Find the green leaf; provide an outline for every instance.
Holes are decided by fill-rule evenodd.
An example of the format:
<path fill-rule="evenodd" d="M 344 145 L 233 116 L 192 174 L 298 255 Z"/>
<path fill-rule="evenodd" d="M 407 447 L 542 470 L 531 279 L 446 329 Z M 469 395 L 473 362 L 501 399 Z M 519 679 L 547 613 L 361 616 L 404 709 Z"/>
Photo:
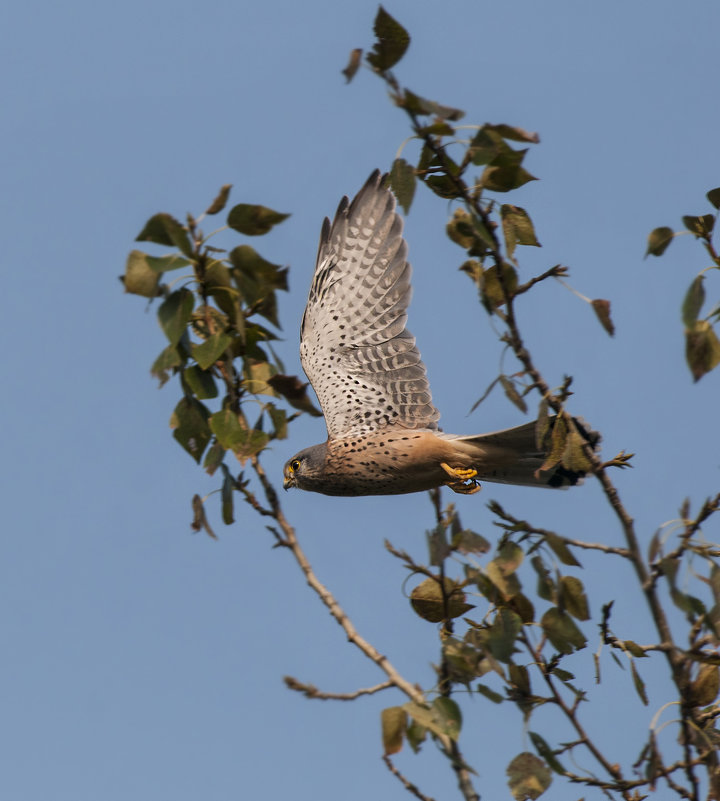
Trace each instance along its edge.
<path fill-rule="evenodd" d="M 176 346 L 184 333 L 191 317 L 194 305 L 194 294 L 186 288 L 181 288 L 168 296 L 158 309 L 158 319 L 161 327 L 172 346 Z"/>
<path fill-rule="evenodd" d="M 240 233 L 250 236 L 265 235 L 276 225 L 287 219 L 290 215 L 277 212 L 262 205 L 246 204 L 238 204 L 231 209 L 227 218 L 227 225 Z"/>
<path fill-rule="evenodd" d="M 610 336 L 613 336 L 615 332 L 615 328 L 610 315 L 610 301 L 603 299 L 591 299 L 591 305 L 598 319 L 603 327 Z"/>
<path fill-rule="evenodd" d="M 403 707 L 397 706 L 384 708 L 381 713 L 382 738 L 383 744 L 384 754 L 388 756 L 399 752 L 402 748 L 404 734 L 407 726 L 407 713 Z"/>
<path fill-rule="evenodd" d="M 537 178 L 531 174 L 520 165 L 502 166 L 489 165 L 485 169 L 481 177 L 481 184 L 485 190 L 502 193 L 511 191 L 518 188 L 531 181 L 537 180 Z"/>
<path fill-rule="evenodd" d="M 159 380 L 159 386 L 161 387 L 169 380 L 171 371 L 184 365 L 186 360 L 181 355 L 177 347 L 169 344 L 159 355 L 151 367 L 151 375 Z"/>
<path fill-rule="evenodd" d="M 445 199 L 454 199 L 462 196 L 462 192 L 453 179 L 447 175 L 431 175 L 425 181 L 426 185 L 438 196 Z"/>
<path fill-rule="evenodd" d="M 210 414 L 207 408 L 194 398 L 183 397 L 175 408 L 171 417 L 170 425 L 173 429 L 173 436 L 186 451 L 199 463 L 211 437 L 208 421 Z"/>
<path fill-rule="evenodd" d="M 567 612 L 577 619 L 583 621 L 589 619 L 588 601 L 584 589 L 582 582 L 577 578 L 572 576 L 561 576 L 559 583 L 559 603 Z"/>
<path fill-rule="evenodd" d="M 125 274 L 120 277 L 126 292 L 150 298 L 157 297 L 160 293 L 159 284 L 160 276 L 153 270 L 148 262 L 149 256 L 141 251 L 134 250 L 129 253 L 126 263 Z"/>
<path fill-rule="evenodd" d="M 545 633 L 555 649 L 562 654 L 569 654 L 586 646 L 587 642 L 585 637 L 575 624 L 570 616 L 560 609 L 554 607 L 546 611 L 540 622 Z"/>
<path fill-rule="evenodd" d="M 531 601 L 522 592 L 517 592 L 506 602 L 507 607 L 518 614 L 524 624 L 530 624 L 534 623 L 535 613 L 534 607 Z"/>
<path fill-rule="evenodd" d="M 523 245 L 541 247 L 537 239 L 531 219 L 524 209 L 510 204 L 503 204 L 500 209 L 504 235 L 508 254 L 511 257 L 517 245 Z"/>
<path fill-rule="evenodd" d="M 682 217 L 685 228 L 699 238 L 709 239 L 713 229 L 715 218 L 711 213 L 706 215 L 694 216 L 687 215 Z"/>
<path fill-rule="evenodd" d="M 545 565 L 541 557 L 535 555 L 530 561 L 538 576 L 537 591 L 538 596 L 544 600 L 556 602 L 556 587 L 549 570 Z"/>
<path fill-rule="evenodd" d="M 501 274 L 496 264 L 483 272 L 482 277 L 482 284 L 481 291 L 483 304 L 490 313 L 496 308 L 505 304 L 505 295 L 503 291 L 503 283 L 509 296 L 512 298 L 517 287 L 517 273 L 513 267 L 507 263 L 503 263 Z M 502 275 L 503 281 L 501 284 L 500 275 Z"/>
<path fill-rule="evenodd" d="M 192 257 L 193 251 L 187 232 L 178 220 L 166 213 L 159 213 L 149 219 L 140 234 L 136 237 L 136 241 L 150 241 L 161 245 L 177 247 L 185 256 Z"/>
<path fill-rule="evenodd" d="M 720 209 L 720 187 L 707 191 L 706 196 L 708 200 L 715 208 Z"/>
<path fill-rule="evenodd" d="M 502 703 L 505 699 L 502 695 L 494 691 L 485 685 L 478 683 L 475 689 L 493 703 L 498 704 Z"/>
<path fill-rule="evenodd" d="M 213 376 L 198 365 L 192 365 L 184 370 L 183 377 L 188 387 L 197 398 L 201 400 L 214 398 L 218 396 L 218 392 Z"/>
<path fill-rule="evenodd" d="M 408 31 L 380 6 L 374 21 L 374 30 L 376 41 L 373 46 L 373 51 L 367 55 L 367 61 L 377 72 L 383 72 L 392 68 L 404 55 L 410 43 L 410 37 Z"/>
<path fill-rule="evenodd" d="M 513 687 L 523 696 L 531 696 L 531 684 L 528 669 L 523 665 L 511 663 L 508 670 L 509 675 L 509 679 Z"/>
<path fill-rule="evenodd" d="M 552 533 L 547 533 L 544 540 L 561 562 L 566 565 L 582 567 L 580 562 L 576 559 L 563 539 L 557 535 Z"/>
<path fill-rule="evenodd" d="M 417 136 L 423 138 L 429 136 L 436 136 L 440 137 L 445 136 L 453 136 L 455 133 L 455 128 L 445 121 L 438 121 L 417 129 Z"/>
<path fill-rule="evenodd" d="M 516 613 L 505 607 L 501 607 L 497 612 L 490 630 L 488 645 L 492 654 L 497 660 L 505 663 L 509 662 L 515 650 L 515 641 L 522 628 L 522 620 Z"/>
<path fill-rule="evenodd" d="M 438 723 L 449 737 L 454 740 L 458 739 L 462 725 L 462 716 L 461 711 L 457 703 L 449 697 L 439 696 L 433 700 L 432 709 Z"/>
<path fill-rule="evenodd" d="M 697 320 L 693 327 L 686 330 L 686 360 L 696 382 L 720 363 L 720 341 L 710 323 L 704 320 Z"/>
<path fill-rule="evenodd" d="M 624 640 L 621 644 L 628 653 L 634 657 L 639 658 L 647 658 L 648 655 L 638 644 L 631 640 Z"/>
<path fill-rule="evenodd" d="M 275 295 L 276 290 L 288 290 L 287 275 L 288 270 L 263 259 L 251 246 L 243 245 L 233 249 L 229 255 L 230 260 L 233 265 L 232 276 L 243 298 L 248 306 L 255 307 L 257 311 L 279 329 L 279 321 L 277 315 L 277 301 Z"/>
<path fill-rule="evenodd" d="M 271 403 L 267 403 L 266 409 L 270 417 L 273 427 L 273 439 L 286 439 L 288 431 L 287 416 L 285 410 L 277 407 Z"/>
<path fill-rule="evenodd" d="M 566 770 L 558 760 L 554 752 L 543 738 L 537 733 L 530 731 L 528 733 L 531 740 L 538 753 L 545 761 L 550 768 L 555 772 L 561 775 L 566 775 Z"/>
<path fill-rule="evenodd" d="M 274 368 L 269 362 L 265 361 L 256 362 L 250 359 L 246 359 L 244 373 L 246 378 L 243 382 L 243 387 L 253 394 L 261 394 L 276 397 L 277 394 L 270 384 L 269 381 L 273 374 Z"/>
<path fill-rule="evenodd" d="M 523 549 L 516 543 L 512 541 L 506 541 L 498 550 L 498 554 L 495 558 L 494 561 L 498 566 L 504 576 L 508 576 L 515 572 L 523 562 L 524 556 Z"/>
<path fill-rule="evenodd" d="M 462 530 L 452 535 L 452 549 L 462 554 L 475 553 L 487 553 L 491 546 L 489 541 L 480 535 L 469 530 Z"/>
<path fill-rule="evenodd" d="M 219 360 L 233 341 L 232 336 L 224 331 L 220 331 L 207 338 L 203 343 L 192 346 L 192 354 L 195 359 L 202 370 L 206 370 L 213 365 Z"/>
<path fill-rule="evenodd" d="M 451 636 L 445 636 L 442 643 L 442 653 L 443 663 L 446 669 L 447 678 L 450 683 L 463 683 L 469 690 L 471 681 L 484 673 L 480 665 L 481 654 L 476 646 L 468 642 L 459 640 Z"/>
<path fill-rule="evenodd" d="M 536 144 L 540 142 L 540 138 L 538 134 L 534 132 L 529 132 L 521 128 L 504 124 L 491 124 L 487 123 L 482 127 L 487 131 L 495 132 L 505 139 Z"/>
<path fill-rule="evenodd" d="M 654 229 L 648 236 L 648 243 L 645 258 L 649 255 L 659 256 L 663 254 L 671 242 L 675 235 L 672 229 L 665 226 Z"/>
<path fill-rule="evenodd" d="M 205 214 L 210 215 L 214 215 L 221 212 L 225 208 L 232 185 L 228 184 L 222 186 L 214 200 L 206 210 Z"/>
<path fill-rule="evenodd" d="M 478 238 L 472 218 L 468 212 L 458 207 L 453 213 L 453 218 L 446 224 L 446 233 L 451 240 L 465 249 L 469 250 L 475 245 Z"/>
<path fill-rule="evenodd" d="M 509 146 L 505 143 L 501 135 L 485 125 L 476 134 L 470 144 L 469 149 L 469 153 L 473 163 L 477 166 L 489 164 L 502 153 L 510 150 Z"/>
<path fill-rule="evenodd" d="M 233 450 L 243 442 L 247 433 L 246 429 L 242 426 L 236 413 L 229 409 L 225 408 L 213 414 L 210 418 L 209 424 L 212 432 L 214 433 L 222 447 L 228 450 Z"/>
<path fill-rule="evenodd" d="M 227 316 L 241 337 L 244 337 L 245 318 L 242 312 L 240 301 L 240 291 L 233 286 L 230 271 L 223 261 L 214 261 L 206 270 L 203 282 L 206 294 L 214 298 L 217 305 Z"/>
<path fill-rule="evenodd" d="M 351 51 L 346 67 L 340 72 L 345 76 L 347 84 L 351 82 L 358 70 L 361 64 L 362 52 L 363 52 L 361 48 L 356 48 Z"/>
<path fill-rule="evenodd" d="M 410 746 L 414 753 L 418 753 L 421 745 L 425 740 L 427 735 L 427 729 L 416 721 L 412 719 L 406 730 L 405 735 Z"/>
<path fill-rule="evenodd" d="M 485 574 L 479 574 L 476 579 L 476 583 L 481 593 L 494 604 L 501 603 L 504 605 L 521 590 L 521 586 L 517 576 L 513 574 L 505 575 L 503 571 L 496 561 L 493 560 L 487 564 Z"/>
<path fill-rule="evenodd" d="M 461 717 L 459 707 L 451 699 L 440 697 L 433 702 L 431 709 L 415 702 L 408 702 L 402 707 L 413 720 L 436 735 L 444 735 L 456 740 L 461 726 Z"/>
<path fill-rule="evenodd" d="M 513 796 L 516 801 L 533 801 L 545 792 L 552 782 L 552 776 L 545 763 L 536 756 L 528 752 L 523 752 L 515 757 L 508 766 L 506 771 L 509 778 L 508 783 Z"/>
<path fill-rule="evenodd" d="M 688 289 L 685 296 L 682 307 L 682 319 L 685 326 L 690 329 L 694 326 L 705 300 L 704 275 L 699 273 L 695 278 Z"/>
<path fill-rule="evenodd" d="M 464 115 L 464 111 L 456 108 L 443 105 L 436 102 L 420 96 L 414 93 L 410 89 L 405 89 L 402 98 L 396 101 L 401 106 L 411 113 L 417 115 L 434 115 L 441 120 L 459 121 Z M 438 158 L 434 155 L 433 162 Z"/>
<path fill-rule="evenodd" d="M 194 263 L 176 253 L 160 257 L 146 256 L 147 263 L 151 270 L 158 273 L 168 272 L 190 266 Z"/>
<path fill-rule="evenodd" d="M 390 186 L 405 214 L 409 212 L 414 195 L 416 182 L 415 173 L 414 169 L 405 159 L 399 158 L 394 160 L 390 174 Z"/>
<path fill-rule="evenodd" d="M 241 423 L 236 413 L 226 408 L 212 415 L 209 422 L 210 428 L 224 448 L 232 451 L 241 463 L 251 456 L 255 455 L 265 448 L 270 438 L 265 432 L 254 429 L 246 429 Z"/>
<path fill-rule="evenodd" d="M 225 449 L 216 439 L 207 451 L 203 462 L 203 466 L 205 470 L 209 475 L 213 475 L 221 464 L 225 455 Z"/>
<path fill-rule="evenodd" d="M 222 514 L 223 522 L 227 525 L 234 523 L 233 506 L 233 492 L 235 485 L 235 481 L 226 465 L 221 463 L 224 476 L 221 493 L 222 501 Z"/>
<path fill-rule="evenodd" d="M 630 664 L 633 681 L 636 691 L 642 702 L 646 707 L 649 703 L 644 682 L 637 671 L 634 660 L 630 660 Z"/>

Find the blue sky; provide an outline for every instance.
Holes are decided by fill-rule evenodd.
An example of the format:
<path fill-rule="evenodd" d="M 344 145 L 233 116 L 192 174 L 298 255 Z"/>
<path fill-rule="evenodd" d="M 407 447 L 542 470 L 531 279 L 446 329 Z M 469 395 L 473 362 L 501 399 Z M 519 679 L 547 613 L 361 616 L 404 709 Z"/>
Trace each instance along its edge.
<path fill-rule="evenodd" d="M 296 341 L 322 220 L 378 166 L 387 169 L 409 131 L 378 80 L 365 70 L 347 87 L 340 73 L 352 48 L 371 45 L 375 3 L 204 2 L 31 2 L 5 9 L 0 54 L 2 215 L 4 260 L 3 529 L 0 580 L 3 649 L 0 795 L 18 801 L 276 798 L 402 798 L 406 795 L 380 762 L 379 710 L 402 699 L 389 693 L 349 705 L 311 702 L 284 690 L 284 673 L 337 692 L 375 684 L 383 677 L 351 649 L 285 554 L 274 549 L 262 521 L 240 507 L 232 529 L 213 518 L 220 542 L 190 533 L 190 497 L 216 487 L 172 440 L 167 423 L 178 394 L 174 385 L 157 391 L 148 368 L 165 343 L 151 308 L 123 293 L 117 277 L 144 221 L 156 211 L 201 212 L 223 183 L 234 183 L 233 202 L 259 202 L 293 215 L 257 246 L 269 260 L 290 265 L 290 293 L 280 300 L 285 339 L 278 348 L 289 372 L 300 372 Z M 609 340 L 587 306 L 557 284 L 543 286 L 520 311 L 535 357 L 552 384 L 574 375 L 573 409 L 603 432 L 606 452 L 637 451 L 636 468 L 616 477 L 643 539 L 674 515 L 686 495 L 697 504 L 719 487 L 716 412 L 720 369 L 694 386 L 684 364 L 679 305 L 691 277 L 706 264 L 689 236 L 675 242 L 663 259 L 642 261 L 648 231 L 659 225 L 679 227 L 681 214 L 706 213 L 705 191 L 720 184 L 720 108 L 716 101 L 718 6 L 714 0 L 622 4 L 454 2 L 445 6 L 399 0 L 385 4 L 414 39 L 397 75 L 416 92 L 466 110 L 468 123 L 507 122 L 541 133 L 526 163 L 537 180 L 513 196 L 532 215 L 543 249 L 520 253 L 526 277 L 559 262 L 571 266 L 571 284 L 586 296 L 610 298 L 618 335 Z M 425 495 L 377 499 L 336 499 L 295 492 L 282 500 L 321 579 L 331 586 L 362 632 L 412 680 L 430 686 L 438 647 L 434 630 L 409 611 L 401 586 L 404 571 L 382 549 L 385 537 L 423 560 L 432 510 Z M 443 235 L 450 206 L 421 191 L 405 225 L 416 286 L 410 315 L 446 431 L 468 434 L 521 423 L 521 414 L 496 393 L 470 417 L 466 412 L 498 372 L 500 347 L 459 265 L 464 254 Z M 553 494 L 486 485 L 479 496 L 455 498 L 466 526 L 495 537 L 486 502 L 494 497 L 520 517 L 589 540 L 618 543 L 620 535 L 595 485 Z M 467 704 L 464 749 L 484 798 L 504 798 L 504 764 L 527 744 L 516 709 L 476 699 Z M 597 722 L 597 737 L 618 754 L 636 747 L 657 706 L 641 707 L 628 678 L 608 661 L 597 698 L 627 697 L 622 730 L 609 714 Z M 582 577 L 601 603 L 613 597 L 628 637 L 648 638 L 644 607 L 629 578 L 590 558 Z M 431 796 L 452 797 L 454 783 L 442 761 L 426 746 L 422 755 L 400 754 L 397 764 Z M 325 437 L 322 420 L 303 419 L 266 458 L 276 479 L 287 456 Z M 562 801 L 581 794 L 556 780 L 551 796 Z M 577 670 L 590 669 L 593 630 Z"/>

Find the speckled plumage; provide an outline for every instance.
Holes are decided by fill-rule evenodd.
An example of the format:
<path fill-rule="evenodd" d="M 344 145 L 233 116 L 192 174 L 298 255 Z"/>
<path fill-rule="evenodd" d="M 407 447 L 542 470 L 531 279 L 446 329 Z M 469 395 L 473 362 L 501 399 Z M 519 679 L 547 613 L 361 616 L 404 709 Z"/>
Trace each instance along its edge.
<path fill-rule="evenodd" d="M 582 474 L 559 469 L 535 477 L 546 456 L 535 444 L 535 423 L 491 434 L 463 437 L 438 431 L 439 412 L 432 403 L 426 371 L 413 337 L 405 328 L 411 292 L 407 245 L 402 236 L 403 222 L 395 211 L 395 200 L 379 171 L 375 170 L 353 201 L 343 198 L 332 223 L 325 218 L 321 234 L 317 262 L 301 327 L 301 363 L 319 399 L 328 430 L 328 441 L 303 450 L 285 464 L 284 485 L 332 495 L 398 494 L 425 490 L 445 484 L 459 492 L 474 492 L 476 481 L 466 482 L 472 472 L 480 480 L 539 486 L 562 486 L 576 483 Z"/>

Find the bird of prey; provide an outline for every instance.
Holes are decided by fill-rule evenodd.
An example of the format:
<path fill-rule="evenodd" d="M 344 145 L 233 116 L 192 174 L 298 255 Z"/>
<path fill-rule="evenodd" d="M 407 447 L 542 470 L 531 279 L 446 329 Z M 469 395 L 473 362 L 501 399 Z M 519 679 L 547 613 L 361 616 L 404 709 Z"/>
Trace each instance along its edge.
<path fill-rule="evenodd" d="M 537 445 L 535 422 L 492 433 L 466 436 L 443 433 L 438 428 L 439 411 L 433 405 L 425 367 L 413 337 L 405 327 L 411 291 L 409 266 L 402 220 L 395 210 L 395 201 L 383 175 L 376 169 L 351 203 L 344 196 L 332 223 L 326 217 L 322 228 L 316 265 L 301 328 L 301 363 L 319 399 L 327 427 L 327 441 L 299 451 L 284 466 L 284 486 L 339 496 L 377 495 L 411 493 L 446 485 L 457 493 L 472 494 L 480 489 L 480 480 L 530 486 L 561 487 L 576 484 L 584 474 L 558 465 L 547 472 L 538 472 L 548 455 Z M 581 432 L 594 447 L 599 437 L 576 422 Z"/>

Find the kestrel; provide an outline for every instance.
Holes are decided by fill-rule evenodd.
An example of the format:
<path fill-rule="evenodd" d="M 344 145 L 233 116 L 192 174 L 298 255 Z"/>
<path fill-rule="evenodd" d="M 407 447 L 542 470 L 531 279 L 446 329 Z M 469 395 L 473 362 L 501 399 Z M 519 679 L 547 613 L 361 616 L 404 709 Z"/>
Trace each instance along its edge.
<path fill-rule="evenodd" d="M 576 484 L 584 474 L 559 467 L 537 474 L 547 455 L 536 445 L 536 422 L 493 433 L 465 436 L 443 433 L 438 428 L 439 413 L 433 404 L 425 368 L 413 337 L 405 327 L 411 291 L 407 246 L 402 234 L 404 224 L 395 210 L 395 199 L 377 169 L 352 201 L 342 198 L 332 225 L 326 217 L 321 232 L 317 262 L 301 327 L 301 364 L 318 397 L 327 424 L 328 440 L 298 452 L 284 467 L 284 486 L 339 496 L 400 494 L 422 491 L 445 485 L 462 494 L 478 492 L 480 480 L 530 486 L 561 487 Z M 594 446 L 599 437 L 579 424 L 580 430 Z"/>

